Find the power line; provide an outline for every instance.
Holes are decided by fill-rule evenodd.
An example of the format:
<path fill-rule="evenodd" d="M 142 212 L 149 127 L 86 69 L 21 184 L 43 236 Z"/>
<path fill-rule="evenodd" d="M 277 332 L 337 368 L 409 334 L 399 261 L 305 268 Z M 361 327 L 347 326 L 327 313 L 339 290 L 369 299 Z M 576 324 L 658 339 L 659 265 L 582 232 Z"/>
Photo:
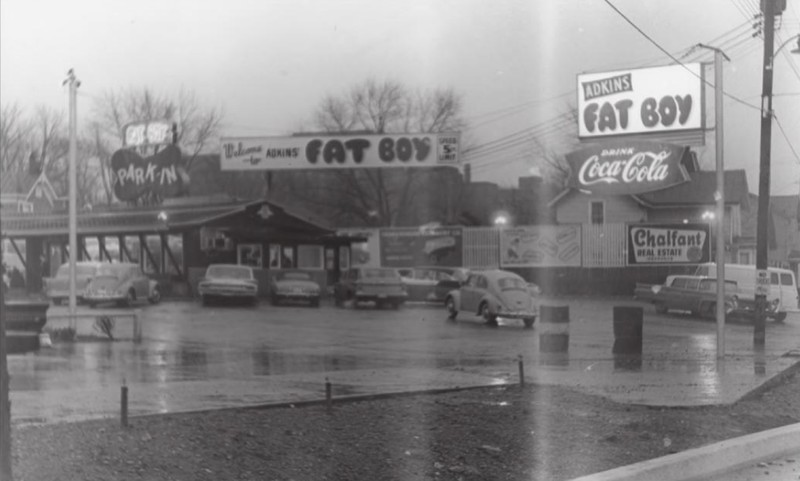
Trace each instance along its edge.
<path fill-rule="evenodd" d="M 610 0 L 603 0 L 613 9 L 627 22 L 643 36 L 676 63 L 697 77 L 709 87 L 714 87 L 711 83 L 695 73 L 657 43 L 614 5 Z M 723 95 L 732 99 L 742 104 L 750 107 L 761 112 L 761 107 L 748 103 L 729 93 L 723 91 Z"/>
<path fill-rule="evenodd" d="M 772 118 L 775 120 L 776 124 L 779 128 L 780 131 L 791 151 L 795 158 L 796 162 L 800 165 L 800 157 L 789 139 L 782 125 L 777 116 L 773 113 Z"/>

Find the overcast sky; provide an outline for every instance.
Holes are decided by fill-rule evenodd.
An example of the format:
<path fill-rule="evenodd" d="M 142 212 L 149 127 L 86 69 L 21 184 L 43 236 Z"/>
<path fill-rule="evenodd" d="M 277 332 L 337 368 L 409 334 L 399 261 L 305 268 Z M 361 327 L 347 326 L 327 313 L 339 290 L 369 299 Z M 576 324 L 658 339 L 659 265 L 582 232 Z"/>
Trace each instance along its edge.
<path fill-rule="evenodd" d="M 87 118 L 93 100 L 107 91 L 145 86 L 168 94 L 183 87 L 195 91 L 205 104 L 224 108 L 226 124 L 223 135 L 287 135 L 311 124 L 312 113 L 323 95 L 340 93 L 368 78 L 397 80 L 412 88 L 452 87 L 463 96 L 464 113 L 471 126 L 461 134 L 463 142 L 474 146 L 510 137 L 490 154 L 469 156 L 475 179 L 516 186 L 518 176 L 529 174 L 530 159 L 544 149 L 563 155 L 577 135 L 577 125 L 564 125 L 564 116 L 576 103 L 576 74 L 669 64 L 673 61 L 603 0 L 291 0 L 279 1 L 263 0 L 1 0 L 0 5 L 0 101 L 30 110 L 41 104 L 67 111 L 67 88 L 62 86 L 67 70 L 73 67 L 80 81 L 79 122 Z M 757 194 L 760 133 L 760 104 L 763 46 L 748 20 L 758 9 L 758 0 L 609 0 L 656 43 L 682 61 L 712 62 L 714 56 L 707 50 L 688 50 L 699 42 L 719 46 L 732 58 L 724 67 L 724 90 L 738 100 L 725 97 L 725 168 L 747 170 L 750 191 Z M 772 128 L 772 195 L 798 194 L 800 184 L 800 55 L 789 55 L 794 44 L 787 45 L 775 61 L 774 108 L 780 125 Z M 800 33 L 800 0 L 788 0 L 774 47 Z M 699 148 L 704 169 L 714 169 L 713 135 L 708 134 L 705 148 Z M 707 125 L 713 126 L 713 104 L 708 103 Z M 714 81 L 710 66 L 705 75 Z"/>

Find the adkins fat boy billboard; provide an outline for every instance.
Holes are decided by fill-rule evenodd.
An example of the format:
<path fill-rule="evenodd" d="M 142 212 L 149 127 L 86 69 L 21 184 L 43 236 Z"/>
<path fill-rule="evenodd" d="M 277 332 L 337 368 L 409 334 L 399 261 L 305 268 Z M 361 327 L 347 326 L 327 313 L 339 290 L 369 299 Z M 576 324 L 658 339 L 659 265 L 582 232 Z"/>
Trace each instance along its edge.
<path fill-rule="evenodd" d="M 698 264 L 710 261 L 710 247 L 709 224 L 705 223 L 685 224 L 631 224 L 627 226 L 628 242 L 628 265 L 659 265 L 682 264 Z"/>
<path fill-rule="evenodd" d="M 577 79 L 579 122 L 579 137 L 583 139 L 632 134 L 657 133 L 676 131 L 699 130 L 704 127 L 703 71 L 701 63 L 625 70 L 609 72 L 580 74 Z"/>

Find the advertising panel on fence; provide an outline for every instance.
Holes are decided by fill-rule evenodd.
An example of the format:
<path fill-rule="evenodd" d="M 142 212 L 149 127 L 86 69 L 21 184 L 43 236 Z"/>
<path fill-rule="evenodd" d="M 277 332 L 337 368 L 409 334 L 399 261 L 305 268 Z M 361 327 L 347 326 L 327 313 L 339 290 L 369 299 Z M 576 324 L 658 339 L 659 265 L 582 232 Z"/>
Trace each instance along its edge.
<path fill-rule="evenodd" d="M 628 265 L 635 265 L 699 264 L 710 261 L 710 245 L 709 224 L 705 223 L 689 224 L 628 225 Z"/>
<path fill-rule="evenodd" d="M 420 133 L 414 134 L 353 135 L 319 136 L 261 137 L 222 137 L 221 142 L 221 170 L 252 170 L 327 169 L 406 167 L 432 167 L 459 164 L 459 133 Z"/>
<path fill-rule="evenodd" d="M 681 161 L 687 147 L 664 143 L 643 141 L 619 141 L 612 141 L 571 152 L 565 156 L 571 170 L 569 181 L 571 186 L 587 193 L 603 195 L 629 195 L 659 190 L 688 181 L 690 177 Z"/>
<path fill-rule="evenodd" d="M 581 266 L 581 238 L 579 225 L 569 225 L 547 226 L 543 225 L 502 229 L 500 233 L 500 259 L 501 267 L 556 267 Z"/>
<path fill-rule="evenodd" d="M 635 69 L 600 73 L 578 74 L 577 81 L 579 121 L 579 138 L 584 139 L 631 134 L 656 133 L 691 130 L 701 130 L 704 126 L 703 103 L 703 69 L 700 63 Z"/>
<path fill-rule="evenodd" d="M 462 263 L 462 229 L 458 227 L 438 227 L 436 228 L 389 228 L 381 229 L 380 236 L 381 265 L 385 267 L 442 266 L 460 267 Z"/>
<path fill-rule="evenodd" d="M 367 238 L 367 242 L 357 242 L 351 244 L 351 265 L 355 267 L 363 266 L 364 267 L 380 267 L 379 246 L 379 229 L 368 229 L 346 228 L 337 230 L 337 234 L 362 236 Z"/>

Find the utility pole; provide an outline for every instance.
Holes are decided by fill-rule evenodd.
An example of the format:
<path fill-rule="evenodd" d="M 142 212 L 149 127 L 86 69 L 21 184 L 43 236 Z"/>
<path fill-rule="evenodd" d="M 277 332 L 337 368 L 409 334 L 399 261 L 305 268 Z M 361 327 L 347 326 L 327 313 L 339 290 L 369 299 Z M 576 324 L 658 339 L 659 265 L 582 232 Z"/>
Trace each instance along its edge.
<path fill-rule="evenodd" d="M 76 295 L 76 264 L 78 255 L 77 238 L 77 203 L 76 186 L 77 182 L 76 163 L 77 111 L 76 105 L 77 89 L 81 82 L 77 80 L 73 69 L 69 69 L 67 78 L 61 85 L 69 83 L 69 160 L 68 173 L 69 195 L 69 311 L 70 327 L 74 327 L 77 306 Z"/>
<path fill-rule="evenodd" d="M 760 168 L 757 219 L 756 246 L 756 280 L 754 332 L 753 340 L 755 348 L 765 346 L 766 330 L 766 313 L 767 295 L 770 280 L 768 270 L 768 229 L 770 194 L 770 171 L 772 110 L 773 66 L 775 0 L 762 0 L 764 28 L 764 38 L 761 111 Z"/>

